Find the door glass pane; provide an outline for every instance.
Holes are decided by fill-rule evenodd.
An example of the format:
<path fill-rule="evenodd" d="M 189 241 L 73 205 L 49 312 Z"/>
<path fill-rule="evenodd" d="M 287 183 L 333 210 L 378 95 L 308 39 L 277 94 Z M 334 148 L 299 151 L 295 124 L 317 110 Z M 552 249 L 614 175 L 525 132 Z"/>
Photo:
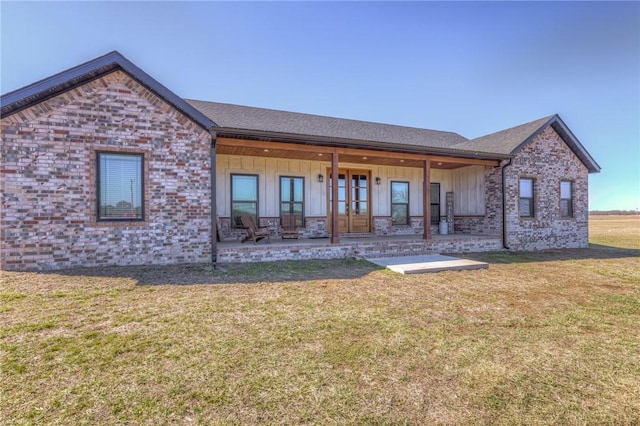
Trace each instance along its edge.
<path fill-rule="evenodd" d="M 286 201 L 290 201 L 291 199 L 291 184 L 290 179 L 286 178 L 281 178 L 281 200 Z"/>
<path fill-rule="evenodd" d="M 359 197 L 360 201 L 367 201 L 367 189 L 365 188 L 361 188 L 359 192 Z"/>
<path fill-rule="evenodd" d="M 438 224 L 440 220 L 440 216 L 439 205 L 432 205 L 431 208 L 431 223 L 434 224 Z"/>
<path fill-rule="evenodd" d="M 346 202 L 342 201 L 339 201 L 338 204 L 338 214 L 342 214 L 342 215 L 346 214 Z"/>
<path fill-rule="evenodd" d="M 440 201 L 440 184 L 438 183 L 432 183 L 431 186 L 431 203 L 439 203 Z"/>
<path fill-rule="evenodd" d="M 360 202 L 359 205 L 359 214 L 364 215 L 368 214 L 367 213 L 367 210 L 368 204 L 365 202 Z"/>
<path fill-rule="evenodd" d="M 346 191 L 344 187 L 340 188 L 338 188 L 338 199 L 339 201 L 343 201 L 346 200 Z"/>
<path fill-rule="evenodd" d="M 360 179 L 359 186 L 363 188 L 366 188 L 367 186 L 367 175 L 360 175 Z"/>
<path fill-rule="evenodd" d="M 294 183 L 294 192 L 293 197 L 294 197 L 292 201 L 301 202 L 303 201 L 303 186 L 304 188 L 303 182 L 304 182 L 302 178 L 295 178 L 293 179 Z"/>

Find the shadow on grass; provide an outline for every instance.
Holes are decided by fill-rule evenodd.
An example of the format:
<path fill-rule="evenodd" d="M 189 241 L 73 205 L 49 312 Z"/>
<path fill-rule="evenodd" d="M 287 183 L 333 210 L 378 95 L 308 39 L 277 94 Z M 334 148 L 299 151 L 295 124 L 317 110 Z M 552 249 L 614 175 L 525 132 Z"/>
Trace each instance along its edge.
<path fill-rule="evenodd" d="M 311 260 L 253 263 L 219 264 L 215 267 L 208 263 L 172 265 L 118 266 L 78 268 L 47 272 L 41 272 L 53 274 L 70 276 L 127 278 L 135 280 L 138 285 L 184 285 L 207 284 L 246 284 L 345 279 L 355 279 L 363 277 L 372 272 L 383 268 L 363 260 L 346 259 L 336 260 Z"/>
<path fill-rule="evenodd" d="M 615 247 L 596 244 L 590 244 L 588 248 L 574 249 L 556 249 L 531 252 L 515 252 L 507 251 L 484 253 L 478 253 L 458 255 L 461 257 L 497 264 L 541 262 L 576 260 L 586 260 L 590 259 L 594 260 L 617 259 L 635 257 L 640 258 L 640 250 Z"/>

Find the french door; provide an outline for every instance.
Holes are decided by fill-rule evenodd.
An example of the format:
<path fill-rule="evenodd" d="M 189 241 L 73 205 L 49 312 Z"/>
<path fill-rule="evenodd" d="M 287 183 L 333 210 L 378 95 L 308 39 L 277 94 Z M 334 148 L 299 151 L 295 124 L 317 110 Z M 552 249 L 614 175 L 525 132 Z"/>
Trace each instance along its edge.
<path fill-rule="evenodd" d="M 346 170 L 340 169 L 334 183 L 338 186 L 338 233 L 365 233 L 370 232 L 370 225 L 371 221 L 370 217 L 370 172 L 359 170 Z M 333 173 L 329 173 L 328 192 L 328 217 L 330 225 L 332 216 L 331 213 L 333 192 L 332 191 L 332 186 L 334 182 Z"/>

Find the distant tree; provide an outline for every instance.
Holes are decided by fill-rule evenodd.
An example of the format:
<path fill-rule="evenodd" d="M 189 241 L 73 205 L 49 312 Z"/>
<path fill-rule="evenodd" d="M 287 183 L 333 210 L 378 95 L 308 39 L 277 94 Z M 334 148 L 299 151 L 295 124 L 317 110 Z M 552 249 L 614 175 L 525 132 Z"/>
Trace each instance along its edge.
<path fill-rule="evenodd" d="M 635 210 L 609 210 L 605 211 L 599 210 L 590 211 L 589 214 L 592 215 L 640 215 L 640 211 L 637 209 Z"/>

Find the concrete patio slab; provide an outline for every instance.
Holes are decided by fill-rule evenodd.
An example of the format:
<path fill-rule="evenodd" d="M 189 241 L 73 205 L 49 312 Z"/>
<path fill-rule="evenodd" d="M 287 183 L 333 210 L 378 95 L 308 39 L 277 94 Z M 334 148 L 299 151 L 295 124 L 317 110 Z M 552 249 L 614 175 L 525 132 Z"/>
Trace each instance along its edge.
<path fill-rule="evenodd" d="M 389 269 L 395 272 L 403 274 L 412 274 L 447 271 L 454 271 L 484 269 L 488 268 L 488 263 L 437 254 L 435 255 L 428 255 L 384 258 L 373 258 L 367 260 L 375 264 Z"/>

